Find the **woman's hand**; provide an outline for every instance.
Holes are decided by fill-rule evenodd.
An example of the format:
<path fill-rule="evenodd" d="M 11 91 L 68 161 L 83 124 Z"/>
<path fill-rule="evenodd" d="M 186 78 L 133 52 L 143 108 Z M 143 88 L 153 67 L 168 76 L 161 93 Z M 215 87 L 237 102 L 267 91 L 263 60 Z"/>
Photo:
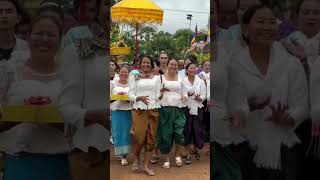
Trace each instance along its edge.
<path fill-rule="evenodd" d="M 281 105 L 281 104 L 279 101 L 276 106 L 272 105 L 269 106 L 272 111 L 272 114 L 270 118 L 266 120 L 270 121 L 274 122 L 274 123 L 279 125 L 283 127 L 293 127 L 294 125 L 294 120 L 290 115 L 288 112 L 288 106 L 284 105 Z"/>
<path fill-rule="evenodd" d="M 195 95 L 194 101 L 195 100 L 199 102 L 202 102 L 202 100 L 200 96 L 200 95 L 196 94 L 198 95 Z"/>
<path fill-rule="evenodd" d="M 138 101 L 142 101 L 144 104 L 148 105 L 150 100 L 149 101 L 149 96 L 140 96 L 136 98 L 137 103 Z"/>
<path fill-rule="evenodd" d="M 187 98 L 188 99 L 186 96 L 182 96 L 181 99 L 184 104 L 188 103 L 187 102 Z"/>
<path fill-rule="evenodd" d="M 168 88 L 167 89 L 163 83 L 163 86 L 160 90 L 161 93 L 168 92 L 170 91 Z"/>
<path fill-rule="evenodd" d="M 91 111 L 87 111 L 87 113 L 85 115 L 85 126 L 88 126 L 92 124 L 99 124 L 103 126 L 107 129 L 110 130 L 110 121 L 108 120 L 109 118 L 110 112 L 107 110 L 89 110 Z"/>
<path fill-rule="evenodd" d="M 255 96 L 254 97 L 250 97 L 248 100 L 249 108 L 250 108 L 250 112 L 258 110 L 262 110 L 263 109 L 267 106 L 268 106 L 271 100 L 271 98 L 269 97 L 263 101 L 259 100 L 262 99 Z"/>
<path fill-rule="evenodd" d="M 240 129 L 244 129 L 246 126 L 246 121 L 247 117 L 245 112 L 241 111 L 236 111 L 236 112 L 232 114 L 232 118 L 231 121 L 232 127 Z"/>

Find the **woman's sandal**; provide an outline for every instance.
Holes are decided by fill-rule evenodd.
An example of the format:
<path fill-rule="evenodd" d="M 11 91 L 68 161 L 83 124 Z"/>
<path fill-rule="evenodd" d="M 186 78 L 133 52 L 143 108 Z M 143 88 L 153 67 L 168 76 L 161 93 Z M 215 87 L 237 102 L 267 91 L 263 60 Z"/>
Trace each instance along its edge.
<path fill-rule="evenodd" d="M 182 166 L 182 162 L 183 164 L 181 157 L 176 157 L 176 164 L 178 167 Z"/>
<path fill-rule="evenodd" d="M 146 170 L 146 168 L 144 171 L 147 175 L 152 176 L 156 175 L 156 173 L 152 170 L 148 169 L 150 170 Z"/>
<path fill-rule="evenodd" d="M 157 164 L 157 163 L 160 158 L 156 156 L 153 156 L 151 159 L 151 163 L 153 164 Z"/>
<path fill-rule="evenodd" d="M 135 160 L 132 166 L 132 170 L 134 171 L 138 170 L 140 165 L 139 160 Z"/>
<path fill-rule="evenodd" d="M 191 157 L 189 155 L 186 159 L 185 163 L 188 165 L 191 164 Z"/>
<path fill-rule="evenodd" d="M 127 166 L 128 164 L 128 163 L 127 159 L 123 158 L 122 160 L 121 158 L 121 165 L 123 166 Z"/>
<path fill-rule="evenodd" d="M 195 155 L 196 160 L 200 160 L 200 156 L 199 152 L 195 151 L 197 152 L 194 153 Z"/>
<path fill-rule="evenodd" d="M 165 169 L 169 169 L 170 167 L 170 162 L 165 162 L 163 165 L 164 170 Z"/>

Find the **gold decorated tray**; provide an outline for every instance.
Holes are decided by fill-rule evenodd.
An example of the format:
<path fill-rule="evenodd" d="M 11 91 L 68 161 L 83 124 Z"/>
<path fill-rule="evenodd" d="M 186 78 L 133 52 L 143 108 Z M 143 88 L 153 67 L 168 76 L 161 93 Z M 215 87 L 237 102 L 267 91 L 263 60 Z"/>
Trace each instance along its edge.
<path fill-rule="evenodd" d="M 110 54 L 113 55 L 130 55 L 131 49 L 130 47 L 111 47 L 110 50 Z"/>
<path fill-rule="evenodd" d="M 3 106 L 1 109 L 2 117 L 2 121 L 9 122 L 33 122 L 54 123 L 63 123 L 63 119 L 61 114 L 57 107 L 51 106 L 47 106 L 27 105 L 20 105 L 22 106 L 16 105 L 18 106 Z"/>
<path fill-rule="evenodd" d="M 129 101 L 129 99 L 128 95 L 120 95 L 116 94 L 111 96 L 111 100 L 116 100 Z"/>

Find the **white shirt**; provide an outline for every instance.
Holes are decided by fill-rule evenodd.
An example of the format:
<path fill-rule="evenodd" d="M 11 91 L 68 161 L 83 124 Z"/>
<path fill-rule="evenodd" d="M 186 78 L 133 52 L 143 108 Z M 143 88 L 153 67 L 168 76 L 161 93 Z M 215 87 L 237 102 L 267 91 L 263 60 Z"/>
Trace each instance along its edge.
<path fill-rule="evenodd" d="M 30 58 L 30 51 L 29 46 L 27 42 L 21 39 L 17 38 L 16 39 L 16 44 L 12 51 L 11 56 L 9 60 L 0 60 L 0 65 L 3 64 L 10 64 L 14 66 L 17 64 L 25 62 Z"/>
<path fill-rule="evenodd" d="M 307 82 L 303 67 L 297 59 L 288 53 L 284 47 L 280 43 L 275 42 L 272 47 L 267 75 L 263 76 L 253 62 L 250 55 L 248 48 L 236 54 L 231 61 L 234 67 L 239 71 L 242 83 L 244 88 L 242 92 L 244 92 L 247 99 L 253 96 L 264 98 L 271 96 L 271 105 L 275 105 L 279 102 L 284 105 L 288 105 L 289 109 L 288 111 L 291 117 L 295 120 L 296 127 L 304 120 L 308 117 L 308 97 Z M 294 131 L 295 128 L 282 128 L 269 121 L 265 120 L 271 116 L 271 110 L 267 107 L 264 109 L 249 113 L 248 126 L 248 138 L 251 144 L 257 147 L 257 151 L 254 160 L 258 166 L 274 169 L 280 169 L 280 154 L 281 144 L 291 147 L 295 144 L 300 142 Z"/>
<path fill-rule="evenodd" d="M 183 82 L 187 90 L 187 92 L 191 94 L 194 93 L 193 95 L 188 97 L 187 104 L 187 105 L 190 110 L 190 114 L 194 115 L 198 115 L 198 108 L 202 108 L 203 106 L 202 102 L 205 100 L 206 96 L 206 86 L 204 80 L 203 80 L 196 75 L 195 76 L 194 80 L 193 85 L 189 80 L 187 75 L 183 80 Z M 194 100 L 195 96 L 196 95 L 200 95 L 200 97 L 202 100 L 203 101 L 201 102 Z"/>
<path fill-rule="evenodd" d="M 304 48 L 308 59 L 308 63 L 310 67 L 311 68 L 313 64 L 317 59 L 319 55 L 320 41 L 320 32 L 315 35 L 314 37 L 310 38 L 309 38 L 300 31 L 296 31 L 292 33 L 288 36 L 288 37 L 281 41 L 290 44 L 292 44 L 292 40 L 297 42 L 301 44 Z"/>
<path fill-rule="evenodd" d="M 188 96 L 185 85 L 179 77 L 177 81 L 170 81 L 166 80 L 165 76 L 162 76 L 162 87 L 164 86 L 169 89 L 169 92 L 167 91 L 163 93 L 163 96 L 160 102 L 161 106 L 167 106 L 184 107 L 187 105 L 182 102 L 182 98 L 183 96 L 188 97 Z"/>
<path fill-rule="evenodd" d="M 111 96 L 113 95 L 117 95 L 119 93 L 124 93 L 122 94 L 127 95 L 129 90 L 129 88 L 128 84 L 126 85 L 121 84 L 117 81 L 115 81 L 110 82 L 110 88 Z M 131 110 L 132 108 L 130 103 L 126 101 L 122 101 L 118 100 L 114 102 L 113 101 L 110 105 L 110 109 L 113 111 L 120 110 Z"/>
<path fill-rule="evenodd" d="M 57 72 L 49 74 L 43 74 L 37 73 L 22 63 L 10 67 L 2 65 L 0 69 L 6 71 L 6 73 L 2 73 L 2 82 L 7 81 L 1 85 L 7 84 L 7 87 L 3 86 L 1 88 L 0 94 L 5 96 L 0 103 L 7 105 L 24 105 L 24 100 L 34 96 L 48 97 L 52 100 L 51 106 L 58 106 L 60 100 L 59 98 L 63 90 L 62 81 L 60 80 L 61 74 Z M 68 142 L 64 135 L 64 132 L 45 124 L 31 123 L 22 123 L 4 132 L 0 133 L 0 150 L 10 154 L 13 154 L 22 152 L 37 153 L 52 154 L 65 153 L 69 152 L 70 147 Z M 5 74 L 7 78 L 4 78 Z"/>
<path fill-rule="evenodd" d="M 129 93 L 128 91 L 129 99 L 134 102 L 133 103 L 133 109 L 138 109 L 142 110 L 155 109 L 160 108 L 160 103 L 159 99 L 161 86 L 160 77 L 161 76 L 155 76 L 151 79 L 139 79 L 137 80 L 135 75 L 129 77 Z M 144 104 L 142 101 L 136 101 L 136 98 L 140 96 L 148 96 L 149 100 L 149 105 Z"/>
<path fill-rule="evenodd" d="M 228 120 L 234 112 L 241 110 L 245 112 L 249 111 L 248 105 L 242 89 L 239 74 L 235 69 L 228 65 L 227 58 L 226 56 L 218 56 L 218 58 L 221 57 L 217 62 L 213 62 L 213 67 L 214 67 L 212 72 L 214 76 L 212 80 L 214 85 L 212 91 L 214 92 L 212 98 L 210 113 L 212 113 L 210 127 L 211 131 L 210 136 L 211 141 L 216 141 L 222 145 L 237 144 L 245 141 L 245 138 L 240 135 L 237 129 L 230 128 L 230 121 Z"/>
<path fill-rule="evenodd" d="M 109 62 L 109 56 L 99 56 L 97 55 L 91 58 L 85 59 L 81 59 L 77 56 L 75 47 L 71 46 L 68 48 L 64 49 L 63 57 L 64 65 L 66 71 L 65 83 L 68 87 L 64 92 L 62 96 L 62 101 L 60 107 L 66 122 L 68 122 L 75 130 L 71 133 L 73 134 L 72 143 L 73 148 L 78 148 L 87 153 L 89 146 L 95 147 L 102 152 L 109 149 L 109 140 L 110 132 L 101 125 L 99 124 L 95 124 L 85 127 L 84 126 L 85 115 L 87 111 L 94 110 L 100 110 L 105 111 L 108 106 L 108 100 L 109 92 L 108 83 L 110 82 L 108 78 L 108 73 L 106 69 Z M 108 117 L 106 117 L 106 121 L 108 121 Z"/>

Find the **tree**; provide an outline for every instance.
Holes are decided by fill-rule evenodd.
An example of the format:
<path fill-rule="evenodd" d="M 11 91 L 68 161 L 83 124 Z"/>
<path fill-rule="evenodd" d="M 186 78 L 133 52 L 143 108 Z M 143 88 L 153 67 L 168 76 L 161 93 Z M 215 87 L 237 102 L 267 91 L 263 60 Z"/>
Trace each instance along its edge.
<path fill-rule="evenodd" d="M 184 52 L 189 48 L 190 44 L 188 43 L 188 39 L 189 37 L 189 42 L 191 41 L 194 34 L 194 32 L 189 29 L 180 29 L 176 31 L 177 32 L 173 35 L 175 39 L 175 41 L 176 47 L 179 53 L 178 57 L 179 55 L 180 59 L 182 55 L 183 57 Z"/>

